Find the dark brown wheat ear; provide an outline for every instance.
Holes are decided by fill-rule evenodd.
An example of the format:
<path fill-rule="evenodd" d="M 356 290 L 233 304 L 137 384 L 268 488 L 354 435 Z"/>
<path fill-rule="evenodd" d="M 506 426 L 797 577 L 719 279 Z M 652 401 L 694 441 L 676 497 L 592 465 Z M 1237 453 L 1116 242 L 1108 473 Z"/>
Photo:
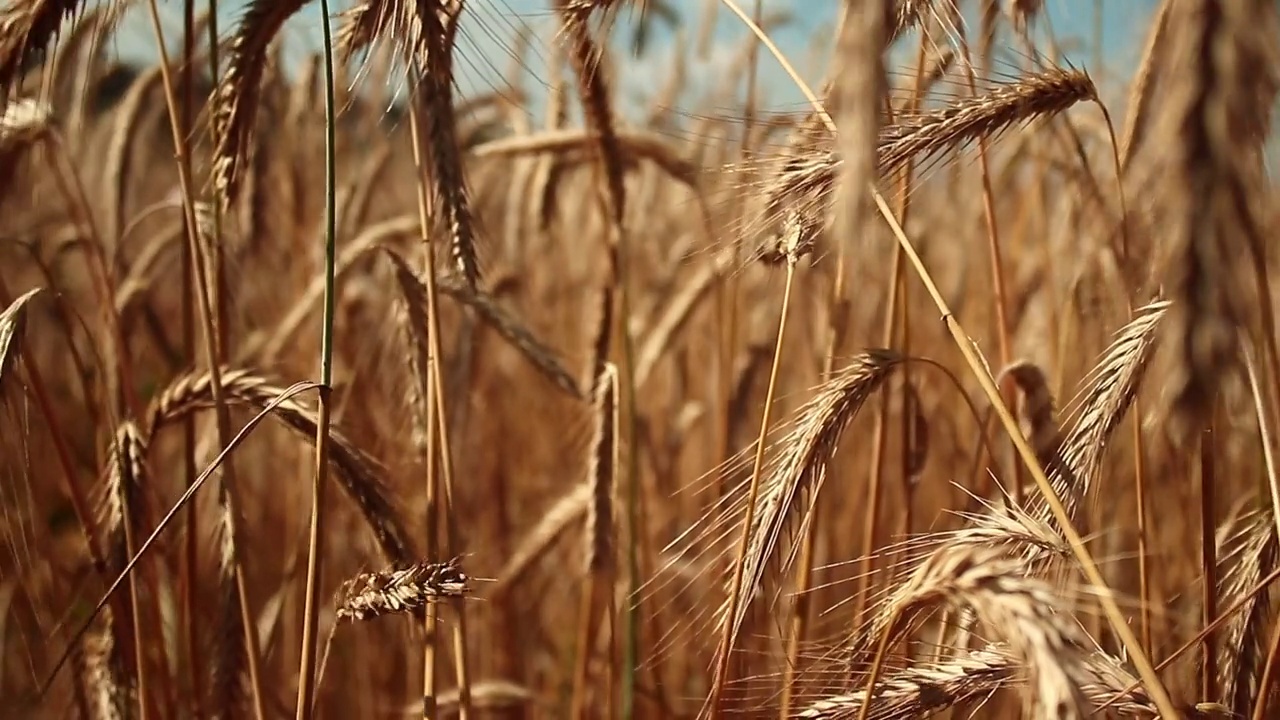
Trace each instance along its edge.
<path fill-rule="evenodd" d="M 376 470 L 376 463 L 345 436 L 335 429 L 332 433 L 331 461 L 335 466 L 339 486 L 354 503 L 373 534 L 387 562 L 401 564 L 410 562 L 412 556 L 404 523 Z M 176 379 L 153 401 L 149 411 L 148 438 L 161 428 L 192 412 L 212 408 L 213 402 L 208 373 L 193 373 Z M 223 389 L 227 402 L 262 410 L 284 393 L 282 388 L 248 369 L 226 368 L 223 375 Z M 313 408 L 295 400 L 289 400 L 276 405 L 276 415 L 291 429 L 310 442 L 314 438 L 317 419 Z"/>
<path fill-rule="evenodd" d="M 267 66 L 268 50 L 287 19 L 307 4 L 308 0 L 253 0 L 247 7 L 231 40 L 227 70 L 217 91 L 219 120 L 215 126 L 221 128 L 213 160 L 213 182 L 222 202 L 227 205 L 236 198 L 243 168 L 253 144 L 252 140 L 258 108 L 260 104 L 263 74 Z"/>
<path fill-rule="evenodd" d="M 432 192 L 438 198 L 449 234 L 450 251 L 460 276 L 469 288 L 476 288 L 480 273 L 476 247 L 476 224 L 471 205 L 458 139 L 453 93 L 453 55 L 459 20 L 465 4 L 460 0 L 426 3 L 395 0 L 368 0 L 350 11 L 340 33 L 339 44 L 346 56 L 370 44 L 386 38 L 395 43 L 400 55 L 412 70 L 411 76 L 415 82 L 415 102 L 424 103 L 422 121 L 431 169 Z"/>
<path fill-rule="evenodd" d="M 624 155 L 618 137 L 603 66 L 604 55 L 601 47 L 592 37 L 590 23 L 592 14 L 606 12 L 619 3 L 615 0 L 558 0 L 564 38 L 569 47 L 569 55 L 578 75 L 581 100 L 589 125 L 596 134 L 601 163 L 604 169 L 609 211 L 615 227 L 621 227 L 626 211 L 626 197 L 623 170 Z"/>

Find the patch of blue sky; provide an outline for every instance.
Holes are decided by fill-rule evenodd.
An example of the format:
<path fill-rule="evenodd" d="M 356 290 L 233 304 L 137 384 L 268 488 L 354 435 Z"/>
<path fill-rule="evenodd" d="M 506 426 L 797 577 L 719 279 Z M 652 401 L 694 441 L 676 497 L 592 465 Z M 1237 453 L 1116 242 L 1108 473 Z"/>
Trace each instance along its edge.
<path fill-rule="evenodd" d="M 723 86 L 749 38 L 748 30 L 722 5 L 704 0 L 666 0 L 680 18 L 674 27 L 661 21 L 654 22 L 643 54 L 631 52 L 637 24 L 634 11 L 623 9 L 612 34 L 616 92 L 627 112 L 637 111 L 662 90 L 679 66 L 685 78 L 685 91 L 674 101 L 678 109 L 695 102 L 718 102 L 727 112 L 745 95 L 745 84 L 738 73 L 738 87 Z M 556 21 L 549 0 L 470 0 L 460 29 L 456 65 L 456 82 L 463 95 L 502 90 L 514 73 L 535 109 L 547 89 Z M 1155 0 L 1045 0 L 1045 13 L 1037 27 L 1041 33 L 1051 32 L 1059 48 L 1073 65 L 1088 68 L 1104 89 L 1124 82 L 1135 65 Z M 813 86 L 824 76 L 841 0 L 762 0 L 764 16 L 786 19 L 770 28 L 770 36 L 795 65 L 804 79 Z M 286 25 L 286 60 L 293 64 L 321 48 L 320 2 L 312 2 Z M 762 52 L 758 67 L 758 80 L 769 109 L 781 111 L 803 106 L 803 96 L 776 62 Z M 112 42 L 122 61 L 149 62 L 155 58 L 154 43 L 146 12 L 133 12 Z M 246 4 L 245 0 L 219 2 L 219 28 L 224 37 L 234 26 Z M 181 2 L 169 0 L 161 5 L 167 38 L 180 38 Z M 514 57 L 515 37 L 525 31 L 533 37 L 521 68 Z M 363 91 L 395 99 L 405 90 L 398 84 L 382 89 L 363 87 Z M 1009 68 L 1021 63 L 1016 43 L 1004 38 Z M 709 16 L 709 8 L 714 8 L 714 24 L 705 37 L 695 37 Z M 334 13 L 345 9 L 349 0 L 333 3 Z M 755 0 L 738 0 L 750 12 Z M 972 11 L 966 14 L 969 27 L 976 27 Z M 715 110 L 704 105 L 696 111 Z M 1101 57 L 1102 67 L 1093 67 Z"/>

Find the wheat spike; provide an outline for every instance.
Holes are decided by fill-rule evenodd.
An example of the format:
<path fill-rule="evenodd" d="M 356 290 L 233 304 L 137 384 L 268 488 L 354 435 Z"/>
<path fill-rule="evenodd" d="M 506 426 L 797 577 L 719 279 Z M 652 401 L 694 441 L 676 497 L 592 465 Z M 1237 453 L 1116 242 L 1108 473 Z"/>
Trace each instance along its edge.
<path fill-rule="evenodd" d="M 3 387 L 4 378 L 8 375 L 15 363 L 15 359 L 21 354 L 23 338 L 26 322 L 28 305 L 32 298 L 40 292 L 40 288 L 34 288 L 12 302 L 0 315 L 0 387 Z"/>
<path fill-rule="evenodd" d="M 466 596 L 470 591 L 469 579 L 455 559 L 444 563 L 417 563 L 404 568 L 357 575 L 343 583 L 336 600 L 337 616 L 340 620 L 366 620 L 389 614 L 414 612 L 430 602 Z"/>
<path fill-rule="evenodd" d="M 225 206 L 237 197 L 242 167 L 251 148 L 256 116 L 261 100 L 262 79 L 267 63 L 268 50 L 286 20 L 307 4 L 308 0 L 253 0 L 246 9 L 231 41 L 227 70 L 217 91 L 219 95 L 217 106 L 220 116 L 216 125 L 221 131 L 213 161 L 214 184 Z"/>

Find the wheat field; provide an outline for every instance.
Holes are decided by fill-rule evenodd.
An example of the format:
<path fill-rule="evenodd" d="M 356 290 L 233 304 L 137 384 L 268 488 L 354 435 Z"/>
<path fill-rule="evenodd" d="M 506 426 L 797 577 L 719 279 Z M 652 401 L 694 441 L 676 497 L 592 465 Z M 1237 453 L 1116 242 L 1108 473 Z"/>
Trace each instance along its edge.
<path fill-rule="evenodd" d="M 5 0 L 0 22 L 0 716 L 20 718 L 879 718 L 1267 718 L 1280 716 L 1280 626 L 1274 582 L 1280 575 L 1280 491 L 1275 460 L 1280 378 L 1269 234 L 1278 228 L 1268 157 L 1280 76 L 1280 6 L 1270 0 L 1159 0 L 1132 68 L 1101 68 L 1060 45 L 1041 0 L 847 0 L 823 27 L 816 74 L 771 39 L 807 1 L 546 0 L 544 38 L 513 16 L 489 27 L 508 53 L 478 61 L 511 69 L 486 91 L 463 91 L 460 33 L 476 10 L 463 0 L 262 1 L 195 1 L 147 1 Z M 666 22 L 692 50 L 720 22 L 741 38 L 721 78 L 693 94 L 678 67 L 637 101 L 618 90 L 619 69 L 641 52 L 622 29 Z M 121 62 L 112 47 L 128 16 L 157 53 L 150 63 Z M 313 18 L 320 51 L 289 61 L 285 26 Z"/>

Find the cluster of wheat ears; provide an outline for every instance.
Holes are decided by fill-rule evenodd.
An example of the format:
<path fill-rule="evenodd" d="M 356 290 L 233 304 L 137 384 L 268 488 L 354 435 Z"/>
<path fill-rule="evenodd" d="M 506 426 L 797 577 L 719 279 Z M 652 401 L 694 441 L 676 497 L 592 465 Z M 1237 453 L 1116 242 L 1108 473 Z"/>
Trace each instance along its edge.
<path fill-rule="evenodd" d="M 572 718 L 1280 717 L 1280 629 L 1272 585 L 1280 575 L 1280 488 L 1274 458 L 1280 379 L 1267 235 L 1274 226 L 1266 152 L 1280 81 L 1280 10 L 1274 0 L 1161 0 L 1132 76 L 1070 63 L 1036 0 L 848 0 L 815 42 L 828 81 L 815 91 L 769 38 L 811 3 L 709 0 L 697 9 L 655 0 L 548 0 L 545 38 L 494 0 L 361 0 L 343 8 L 300 0 L 250 0 L 229 29 L 216 0 L 184 0 L 180 27 L 164 22 L 155 0 L 6 0 L 0 18 L 0 716 L 111 718 L 350 717 Z M 621 28 L 673 24 L 675 57 L 704 57 L 729 26 L 742 38 L 710 88 L 692 86 L 678 63 L 638 104 L 619 90 L 617 67 L 633 61 Z M 152 68 L 116 64 L 110 50 L 125 16 L 146 19 L 159 58 Z M 324 50 L 299 63 L 285 60 L 289 20 L 317 23 Z M 783 69 L 809 102 L 782 112 L 758 76 L 764 64 Z M 492 93 L 454 97 L 465 66 L 511 64 Z M 509 59 L 454 53 L 468 31 L 502 35 Z"/>

